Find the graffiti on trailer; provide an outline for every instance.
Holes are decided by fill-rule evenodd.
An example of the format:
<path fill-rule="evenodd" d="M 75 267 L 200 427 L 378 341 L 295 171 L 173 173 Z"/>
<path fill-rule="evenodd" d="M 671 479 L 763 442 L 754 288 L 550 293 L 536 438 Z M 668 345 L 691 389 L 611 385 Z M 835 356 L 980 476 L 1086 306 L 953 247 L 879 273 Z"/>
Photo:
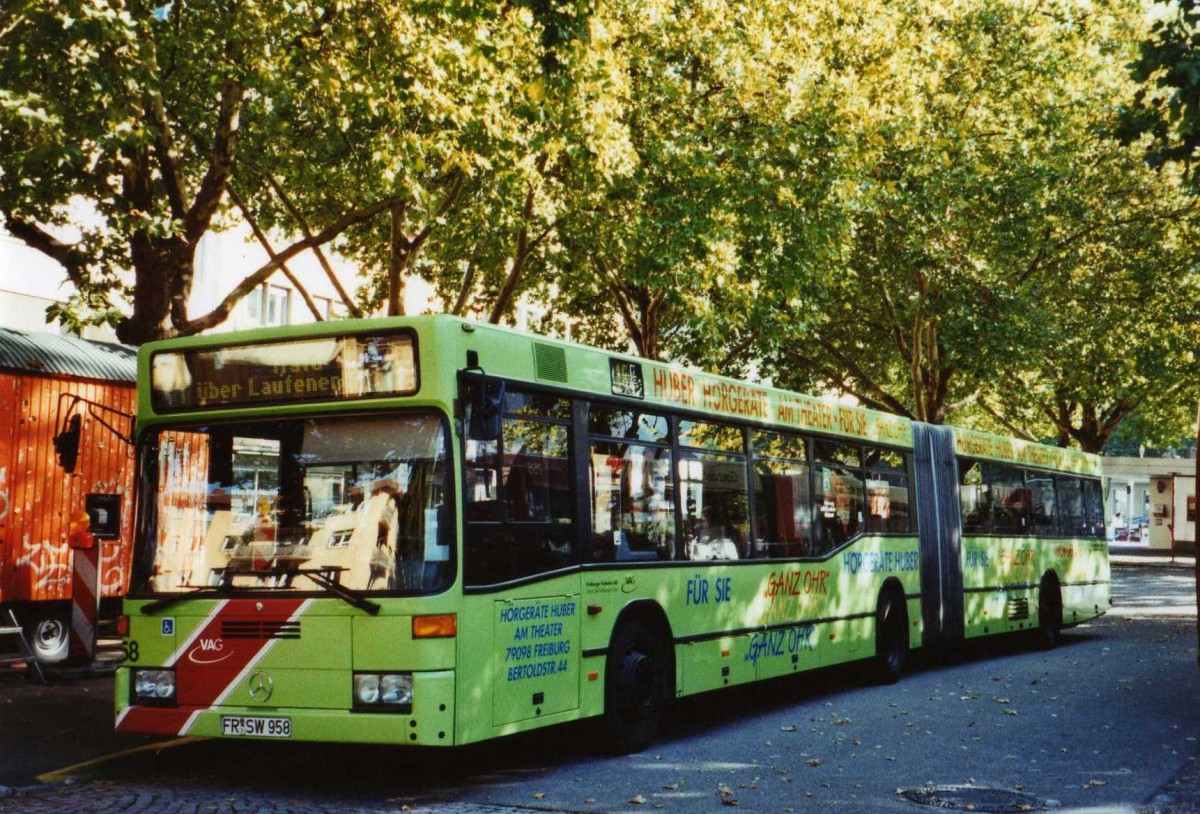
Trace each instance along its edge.
<path fill-rule="evenodd" d="M 61 544 L 48 541 L 30 543 L 27 534 L 22 549 L 25 553 L 12 564 L 15 570 L 27 569 L 31 599 L 51 599 L 66 595 L 71 582 L 71 549 Z M 124 573 L 118 552 L 114 551 L 106 558 L 106 552 L 101 549 L 100 590 L 104 596 L 119 594 L 125 584 Z"/>
<path fill-rule="evenodd" d="M 25 553 L 13 563 L 14 569 L 28 569 L 31 598 L 47 598 L 48 593 L 59 594 L 57 589 L 70 585 L 69 550 L 60 544 L 54 544 L 47 540 L 31 543 L 27 534 L 23 542 L 22 549 Z"/>
<path fill-rule="evenodd" d="M 10 506 L 10 501 L 7 484 L 6 468 L 0 466 L 0 522 L 4 521 L 9 514 Z"/>

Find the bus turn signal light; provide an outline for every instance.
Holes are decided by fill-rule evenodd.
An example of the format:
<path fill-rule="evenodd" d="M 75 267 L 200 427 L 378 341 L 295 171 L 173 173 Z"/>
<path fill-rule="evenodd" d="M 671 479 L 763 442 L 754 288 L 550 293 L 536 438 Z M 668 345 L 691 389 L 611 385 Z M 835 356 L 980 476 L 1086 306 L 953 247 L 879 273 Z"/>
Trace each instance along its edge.
<path fill-rule="evenodd" d="M 122 614 L 117 617 L 117 635 L 123 638 L 129 636 L 130 623 L 129 616 Z"/>
<path fill-rule="evenodd" d="M 442 614 L 436 615 L 414 616 L 412 620 L 412 639 L 429 638 L 451 638 L 456 636 L 457 630 L 457 618 L 455 614 Z"/>

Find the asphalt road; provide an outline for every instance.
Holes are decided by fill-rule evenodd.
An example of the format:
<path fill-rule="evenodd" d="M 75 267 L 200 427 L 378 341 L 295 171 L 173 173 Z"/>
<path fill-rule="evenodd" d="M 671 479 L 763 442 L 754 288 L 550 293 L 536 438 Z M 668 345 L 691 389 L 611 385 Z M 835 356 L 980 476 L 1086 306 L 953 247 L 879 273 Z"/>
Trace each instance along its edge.
<path fill-rule="evenodd" d="M 1115 566 L 1114 610 L 1102 620 L 1069 631 L 1061 648 L 1041 653 L 1021 639 L 962 649 L 943 664 L 919 658 L 897 686 L 873 686 L 853 667 L 685 700 L 655 746 L 641 754 L 618 757 L 597 755 L 589 726 L 564 727 L 458 750 L 415 751 L 403 748 L 206 741 L 150 748 L 46 777 L 45 772 L 149 742 L 112 735 L 109 678 L 38 687 L 7 677 L 0 679 L 0 784 L 19 787 L 19 794 L 0 800 L 0 814 L 12 811 L 418 811 L 442 814 L 511 811 L 703 811 L 735 806 L 752 811 L 919 812 L 898 790 L 988 808 L 988 789 L 1001 790 L 1018 802 L 1069 812 L 1171 810 L 1168 795 L 1176 795 L 1176 811 L 1200 810 L 1172 780 L 1193 772 L 1200 734 L 1194 583 L 1190 568 Z M 34 785 L 37 774 L 56 783 Z"/>

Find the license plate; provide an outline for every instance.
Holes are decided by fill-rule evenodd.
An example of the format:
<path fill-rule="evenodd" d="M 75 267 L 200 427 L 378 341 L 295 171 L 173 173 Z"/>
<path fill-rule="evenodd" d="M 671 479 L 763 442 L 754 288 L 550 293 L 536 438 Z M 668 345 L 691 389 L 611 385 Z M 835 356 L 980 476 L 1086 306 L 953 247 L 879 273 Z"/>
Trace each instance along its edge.
<path fill-rule="evenodd" d="M 222 736 L 238 736 L 284 738 L 291 738 L 291 719 L 286 717 L 242 716 L 222 716 Z"/>

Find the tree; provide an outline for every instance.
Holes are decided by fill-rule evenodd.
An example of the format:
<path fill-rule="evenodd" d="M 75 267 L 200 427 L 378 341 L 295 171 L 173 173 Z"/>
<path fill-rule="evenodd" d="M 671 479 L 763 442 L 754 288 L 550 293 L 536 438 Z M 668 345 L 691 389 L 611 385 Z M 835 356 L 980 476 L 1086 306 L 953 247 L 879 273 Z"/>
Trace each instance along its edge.
<path fill-rule="evenodd" d="M 505 110 L 523 86 L 510 64 L 539 31 L 531 14 L 482 2 L 441 9 L 426 5 L 335 2 L 318 7 L 277 2 L 200 2 L 153 5 L 78 1 L 54 4 L 29 0 L 6 7 L 0 22 L 5 54 L 0 71 L 0 91 L 0 207 L 7 231 L 60 262 L 80 293 L 79 302 L 96 307 L 127 343 L 201 331 L 224 320 L 238 300 L 298 252 L 345 236 L 353 228 L 388 218 L 393 290 L 437 222 L 520 129 Z M 301 237 L 240 283 L 212 313 L 196 316 L 187 313 L 196 245 L 229 205 L 231 191 L 254 224 Z M 116 312 L 113 292 L 133 303 L 128 317 Z M 62 236 L 72 226 L 81 233 L 76 241 Z"/>
<path fill-rule="evenodd" d="M 781 339 L 769 355 L 778 382 L 798 387 L 833 386 L 872 406 L 938 424 L 967 409 L 999 419 L 1033 388 L 1056 396 L 1038 413 L 1044 435 L 1059 435 L 1052 425 L 1094 452 L 1112 428 L 1087 426 L 1101 388 L 1078 389 L 1103 360 L 1124 370 L 1135 362 L 1128 344 L 1092 342 L 1084 355 L 1077 342 L 1082 320 L 1070 325 L 1062 301 L 1079 302 L 1082 309 L 1104 301 L 1084 294 L 1085 284 L 1104 289 L 1107 276 L 1119 271 L 1147 288 L 1162 284 L 1161 275 L 1181 272 L 1177 256 L 1165 262 L 1154 249 L 1154 240 L 1178 241 L 1194 215 L 1171 177 L 1155 175 L 1140 164 L 1137 154 L 1111 137 L 1111 110 L 1132 91 L 1122 69 L 1139 32 L 1140 6 L 1119 3 L 1085 9 L 1004 3 L 948 8 L 932 2 L 899 9 L 866 11 L 854 25 L 870 27 L 889 47 L 865 37 L 846 57 L 864 82 L 851 88 L 862 115 L 851 124 L 860 150 L 844 269 L 831 272 L 801 318 L 810 329 L 807 335 Z M 1089 336 L 1109 334 L 1129 323 L 1130 308 L 1092 311 Z M 1158 333 L 1136 351 L 1139 359 L 1153 358 Z M 1140 401 L 1132 391 L 1120 390 L 1121 403 Z M 1058 409 L 1063 399 L 1077 405 L 1074 414 Z"/>
<path fill-rule="evenodd" d="M 586 57 L 596 69 L 575 123 L 581 134 L 562 165 L 566 198 L 559 220 L 559 308 L 591 316 L 577 332 L 600 344 L 631 345 L 645 357 L 685 356 L 706 367 L 719 367 L 729 350 L 765 326 L 757 310 L 764 285 L 794 290 L 805 282 L 817 256 L 836 240 L 838 208 L 827 206 L 840 161 L 839 146 L 830 135 L 837 91 L 814 60 L 819 22 L 784 3 L 718 3 L 701 5 L 661 1 L 605 4 L 592 19 Z M 613 309 L 623 334 L 613 330 Z"/>
<path fill-rule="evenodd" d="M 1152 167 L 1172 163 L 1180 164 L 1193 185 L 1199 180 L 1191 173 L 1193 162 L 1200 153 L 1200 6 L 1193 0 L 1177 0 L 1173 13 L 1167 13 L 1158 19 L 1140 45 L 1140 53 L 1132 65 L 1132 77 L 1141 85 L 1132 101 L 1123 107 L 1123 116 L 1119 133 L 1128 142 L 1143 140 Z"/>

